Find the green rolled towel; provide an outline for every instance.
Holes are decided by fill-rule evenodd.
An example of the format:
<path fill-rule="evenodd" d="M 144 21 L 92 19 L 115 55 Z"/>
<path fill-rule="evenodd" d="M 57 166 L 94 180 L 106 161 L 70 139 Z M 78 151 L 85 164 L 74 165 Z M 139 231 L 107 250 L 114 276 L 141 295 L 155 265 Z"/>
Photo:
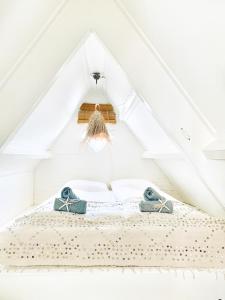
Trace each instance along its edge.
<path fill-rule="evenodd" d="M 151 187 L 148 187 L 144 192 L 144 199 L 147 201 L 156 201 L 160 199 L 163 200 L 165 200 L 165 198 L 163 197 L 156 191 Z"/>
<path fill-rule="evenodd" d="M 61 198 L 68 199 L 66 198 L 73 199 L 78 199 L 80 198 L 76 196 L 70 187 L 64 187 L 61 192 Z"/>
<path fill-rule="evenodd" d="M 139 207 L 141 212 L 151 212 L 168 213 L 172 213 L 173 211 L 173 205 L 172 201 L 164 199 L 162 200 L 160 199 L 156 201 L 144 201 L 144 200 L 139 203 Z"/>
<path fill-rule="evenodd" d="M 66 198 L 68 199 L 60 198 L 56 198 L 54 204 L 54 210 L 58 211 L 71 212 L 71 213 L 84 214 L 86 213 L 87 202 L 84 200 L 76 199 L 72 199 Z"/>

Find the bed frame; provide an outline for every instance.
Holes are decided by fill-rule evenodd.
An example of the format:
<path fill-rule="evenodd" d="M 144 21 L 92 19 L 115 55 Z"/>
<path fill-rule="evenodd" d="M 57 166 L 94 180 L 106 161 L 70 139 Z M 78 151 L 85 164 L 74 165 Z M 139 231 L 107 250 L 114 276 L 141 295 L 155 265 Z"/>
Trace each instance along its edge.
<path fill-rule="evenodd" d="M 48 300 L 76 299 L 87 300 L 150 300 L 215 300 L 225 300 L 225 270 L 216 271 L 204 270 L 161 269 L 157 268 L 61 268 L 63 267 L 53 268 L 16 268 L 12 268 L 1 269 L 0 276 L 0 299 L 5 300 Z"/>

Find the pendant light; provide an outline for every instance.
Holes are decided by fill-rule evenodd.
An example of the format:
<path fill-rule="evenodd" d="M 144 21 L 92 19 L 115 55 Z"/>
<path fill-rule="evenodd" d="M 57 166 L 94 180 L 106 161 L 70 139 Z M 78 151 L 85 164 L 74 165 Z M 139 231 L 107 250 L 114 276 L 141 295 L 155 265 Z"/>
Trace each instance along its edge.
<path fill-rule="evenodd" d="M 96 152 L 98 152 L 102 150 L 110 140 L 110 136 L 106 127 L 104 118 L 101 112 L 97 110 L 98 106 L 96 103 L 95 110 L 90 117 L 89 121 L 86 134 L 84 141 L 87 142 L 90 147 Z"/>

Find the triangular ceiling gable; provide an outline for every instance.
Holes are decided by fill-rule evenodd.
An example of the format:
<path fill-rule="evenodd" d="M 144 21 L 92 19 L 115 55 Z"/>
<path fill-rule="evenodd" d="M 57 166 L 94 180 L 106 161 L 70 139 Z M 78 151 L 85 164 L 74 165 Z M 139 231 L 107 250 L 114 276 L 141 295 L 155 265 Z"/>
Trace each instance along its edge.
<path fill-rule="evenodd" d="M 99 71 L 103 73 L 106 78 L 99 82 L 98 87 L 104 89 L 109 98 L 117 109 L 120 118 L 124 120 L 141 142 L 145 150 L 151 151 L 153 153 L 162 153 L 164 148 L 169 153 L 176 153 L 177 149 L 160 127 L 156 120 L 153 117 L 151 112 L 147 107 L 147 103 L 140 99 L 130 84 L 125 73 L 99 39 L 95 33 L 90 33 L 81 46 L 75 50 L 57 74 L 51 85 L 31 114 L 24 122 L 11 139 L 3 148 L 3 153 L 14 154 L 22 154 L 43 156 L 71 118 L 77 106 L 82 100 L 85 94 L 91 87 L 96 88 L 93 80 L 90 75 L 95 71 Z"/>

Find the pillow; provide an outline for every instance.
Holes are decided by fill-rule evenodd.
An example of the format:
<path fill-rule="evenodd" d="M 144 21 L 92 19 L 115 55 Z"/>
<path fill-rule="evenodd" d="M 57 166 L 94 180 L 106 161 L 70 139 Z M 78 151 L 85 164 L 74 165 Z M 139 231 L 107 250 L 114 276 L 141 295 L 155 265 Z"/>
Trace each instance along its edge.
<path fill-rule="evenodd" d="M 67 186 L 74 190 L 74 191 L 79 190 L 91 192 L 95 192 L 108 191 L 108 188 L 106 184 L 101 182 L 96 181 L 82 180 L 72 180 L 64 184 L 60 191 L 62 190 L 62 188 Z"/>
<path fill-rule="evenodd" d="M 150 181 L 149 180 L 139 179 L 122 179 L 118 180 L 115 180 L 111 182 L 111 187 L 113 192 L 115 196 L 119 201 L 132 200 L 136 201 L 140 201 L 140 198 L 143 198 L 143 194 L 145 190 L 147 187 L 151 187 L 157 191 L 160 194 L 167 199 L 176 202 L 180 202 L 180 201 L 171 196 L 164 192 L 156 185 Z"/>
<path fill-rule="evenodd" d="M 74 188 L 73 190 L 76 195 L 82 200 L 86 200 L 88 202 L 115 202 L 116 200 L 114 194 L 110 191 L 103 191 L 93 192 L 81 190 Z"/>
<path fill-rule="evenodd" d="M 157 189 L 158 189 L 156 185 L 151 182 L 152 181 L 141 179 L 118 179 L 120 180 L 115 180 L 111 182 L 111 185 L 112 189 L 117 188 L 123 187 L 127 187 L 137 189 L 145 189 L 150 186 L 155 187 Z"/>
<path fill-rule="evenodd" d="M 150 186 L 159 191 L 159 188 L 154 184 L 150 181 L 142 179 L 121 179 L 119 180 L 115 180 L 111 182 L 111 187 L 114 194 L 120 201 L 123 201 L 127 199 L 134 198 L 139 198 L 143 197 L 143 194 L 146 188 Z"/>

